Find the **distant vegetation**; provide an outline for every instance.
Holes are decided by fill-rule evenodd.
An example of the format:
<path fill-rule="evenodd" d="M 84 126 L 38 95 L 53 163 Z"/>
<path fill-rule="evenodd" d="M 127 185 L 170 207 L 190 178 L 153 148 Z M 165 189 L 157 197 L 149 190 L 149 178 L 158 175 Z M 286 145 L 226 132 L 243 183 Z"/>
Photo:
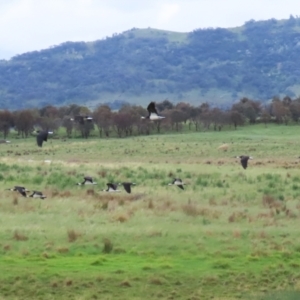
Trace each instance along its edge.
<path fill-rule="evenodd" d="M 178 33 L 149 29 L 133 29 L 120 34 L 116 34 L 103 40 L 88 43 L 82 42 L 69 42 L 41 51 L 35 51 L 16 56 L 8 61 L 0 60 L 0 108 L 16 109 L 50 105 L 58 106 L 74 103 L 87 105 L 91 107 L 101 103 L 108 103 L 116 100 L 144 104 L 155 97 L 158 102 L 167 98 L 174 102 L 186 101 L 193 104 L 207 102 L 226 107 L 244 96 L 264 101 L 276 96 L 298 97 L 300 89 L 300 19 L 292 16 L 287 20 L 248 21 L 242 27 L 229 29 L 216 28 L 198 29 L 188 33 Z"/>
<path fill-rule="evenodd" d="M 199 106 L 193 106 L 188 103 L 182 102 L 176 104 L 166 100 L 156 104 L 157 109 L 166 119 L 153 122 L 141 119 L 141 116 L 146 116 L 148 113 L 144 107 L 135 105 L 125 104 L 118 111 L 114 111 L 107 105 L 100 105 L 92 111 L 85 106 L 81 106 L 74 104 L 67 106 L 61 106 L 57 107 L 49 105 L 38 109 L 23 109 L 14 111 L 4 110 L 0 111 L 0 133 L 6 139 L 10 134 L 12 127 L 18 137 L 28 137 L 33 130 L 39 128 L 54 131 L 62 136 L 70 138 L 79 135 L 75 132 L 79 132 L 83 138 L 87 138 L 91 135 L 103 137 L 107 138 L 116 136 L 120 138 L 124 137 L 140 135 L 148 135 L 154 133 L 177 132 L 181 132 L 185 130 L 194 131 L 205 131 L 210 130 L 221 131 L 225 128 L 237 129 L 237 127 L 249 124 L 262 123 L 266 126 L 270 123 L 283 124 L 298 124 L 300 119 L 300 97 L 293 99 L 287 96 L 282 99 L 275 96 L 269 104 L 253 100 L 244 97 L 238 102 L 232 105 L 229 109 L 225 110 L 215 107 L 211 107 L 208 103 L 204 103 Z M 71 118 L 77 115 L 85 115 L 92 116 L 94 122 L 86 122 L 82 124 L 71 121 Z"/>

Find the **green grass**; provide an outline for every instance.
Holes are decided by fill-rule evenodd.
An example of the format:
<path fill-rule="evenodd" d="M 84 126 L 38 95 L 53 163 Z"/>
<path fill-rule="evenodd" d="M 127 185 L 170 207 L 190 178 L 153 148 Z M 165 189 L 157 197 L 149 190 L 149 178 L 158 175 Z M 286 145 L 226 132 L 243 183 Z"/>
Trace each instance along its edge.
<path fill-rule="evenodd" d="M 271 126 L 255 125 L 235 130 L 228 128 L 223 132 L 208 132 L 153 135 L 144 137 L 101 139 L 94 137 L 88 140 L 70 139 L 64 142 L 59 139 L 50 139 L 41 150 L 36 147 L 34 139 L 11 139 L 12 143 L 0 145 L 0 299 L 213 299 L 298 299 L 300 291 L 300 241 L 299 232 L 300 202 L 299 147 L 298 126 Z M 123 192 L 114 195 L 101 192 L 109 181 L 119 182 L 127 180 L 136 183 L 130 195 Z M 19 197 L 17 193 L 4 190 L 15 185 L 22 185 L 31 190 L 36 189 L 44 192 L 48 198 L 44 201 Z M 247 170 L 243 170 L 235 156 L 248 153 L 254 157 Z M 85 174 L 92 176 L 98 184 L 92 187 L 76 186 Z M 187 184 L 184 191 L 174 186 L 166 186 L 174 177 L 181 177 Z M 227 151 L 217 149 L 225 142 L 229 146 Z"/>

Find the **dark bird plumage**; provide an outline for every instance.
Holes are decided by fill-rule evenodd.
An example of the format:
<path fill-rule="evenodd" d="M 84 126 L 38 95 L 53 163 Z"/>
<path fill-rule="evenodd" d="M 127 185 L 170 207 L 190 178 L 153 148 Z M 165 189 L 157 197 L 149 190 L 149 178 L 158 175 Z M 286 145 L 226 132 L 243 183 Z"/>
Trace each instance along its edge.
<path fill-rule="evenodd" d="M 16 191 L 20 193 L 23 197 L 27 197 L 26 191 L 27 192 L 28 192 L 30 191 L 25 188 L 26 187 L 19 186 L 13 186 L 15 187 L 7 190 L 14 191 Z"/>
<path fill-rule="evenodd" d="M 33 191 L 31 195 L 27 196 L 29 197 L 36 198 L 45 199 L 46 197 L 42 192 L 38 191 Z"/>
<path fill-rule="evenodd" d="M 107 183 L 107 190 L 103 190 L 103 191 L 108 192 L 119 192 L 121 191 L 117 189 L 117 184 L 111 183 Z"/>
<path fill-rule="evenodd" d="M 119 183 L 119 185 L 123 185 L 123 186 L 127 193 L 131 193 L 131 186 L 134 185 L 135 185 L 135 183 L 127 182 L 121 182 L 123 183 Z"/>
<path fill-rule="evenodd" d="M 38 133 L 36 138 L 37 144 L 40 147 L 42 147 L 44 141 L 47 142 L 48 136 L 49 134 L 53 134 L 53 132 L 47 131 L 35 131 Z"/>
<path fill-rule="evenodd" d="M 77 185 L 93 185 L 97 184 L 97 183 L 93 181 L 92 177 L 88 176 L 84 176 L 84 181 L 80 183 L 77 183 Z"/>
<path fill-rule="evenodd" d="M 142 119 L 157 120 L 163 119 L 166 117 L 158 115 L 158 113 L 155 106 L 155 102 L 150 102 L 150 103 L 147 108 L 148 114 L 149 115 L 145 117 L 141 117 Z"/>
<path fill-rule="evenodd" d="M 246 169 L 248 165 L 248 161 L 250 158 L 250 160 L 254 158 L 250 156 L 240 155 L 242 156 L 239 156 L 235 157 L 240 159 L 240 162 L 243 168 Z"/>

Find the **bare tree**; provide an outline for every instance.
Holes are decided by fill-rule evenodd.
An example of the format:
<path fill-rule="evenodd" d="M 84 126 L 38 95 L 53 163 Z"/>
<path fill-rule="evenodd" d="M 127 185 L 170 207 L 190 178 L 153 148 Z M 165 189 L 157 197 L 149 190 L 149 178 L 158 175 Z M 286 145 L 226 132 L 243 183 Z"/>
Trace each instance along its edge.
<path fill-rule="evenodd" d="M 2 111 L 0 111 L 0 130 L 3 134 L 5 140 L 8 135 L 10 130 L 10 129 L 14 124 L 14 119 L 13 115 L 10 111 L 6 110 Z"/>
<path fill-rule="evenodd" d="M 235 110 L 234 110 L 230 112 L 230 119 L 232 124 L 233 122 L 233 124 L 236 130 L 237 126 L 239 126 L 244 124 L 244 118 L 242 114 Z"/>
<path fill-rule="evenodd" d="M 175 129 L 177 132 L 182 129 L 181 123 L 182 124 L 187 118 L 187 114 L 182 111 L 181 111 L 177 109 L 172 109 L 170 113 L 170 117 L 172 126 L 172 130 L 175 125 Z"/>
<path fill-rule="evenodd" d="M 191 124 L 194 124 L 195 128 L 196 131 L 200 130 L 199 129 L 201 118 L 200 120 L 201 111 L 200 107 L 192 107 L 190 111 L 190 117 L 189 115 L 190 120 L 189 127 L 191 130 Z"/>
<path fill-rule="evenodd" d="M 31 110 L 20 110 L 22 111 L 17 111 L 15 117 L 15 126 L 18 131 L 22 136 L 23 137 L 28 137 L 29 133 L 33 130 L 33 126 L 35 122 L 36 118 L 36 117 L 35 113 Z"/>
<path fill-rule="evenodd" d="M 93 119 L 98 128 L 100 136 L 101 138 L 103 133 L 104 133 L 106 137 L 109 137 L 110 133 L 110 131 L 113 121 L 113 114 L 109 106 L 103 105 L 99 105 L 93 113 Z"/>
<path fill-rule="evenodd" d="M 289 121 L 291 116 L 289 106 L 285 105 L 284 104 L 278 97 L 274 97 L 271 104 L 271 112 L 274 117 L 275 117 L 277 123 L 284 123 L 287 125 Z"/>
<path fill-rule="evenodd" d="M 261 103 L 258 101 L 251 100 L 245 97 L 241 99 L 240 102 L 233 104 L 232 109 L 232 111 L 237 111 L 243 115 L 246 119 L 248 119 L 250 124 L 254 124 L 259 115 L 261 111 Z"/>
<path fill-rule="evenodd" d="M 270 122 L 271 118 L 271 116 L 267 110 L 265 109 L 263 109 L 261 113 L 260 120 L 261 118 L 261 123 L 262 121 L 265 125 L 266 127 L 267 125 L 267 123 Z"/>
<path fill-rule="evenodd" d="M 293 100 L 289 107 L 291 115 L 291 116 L 293 120 L 294 121 L 298 123 L 299 122 L 300 114 L 300 98 L 296 98 L 298 99 Z"/>
<path fill-rule="evenodd" d="M 67 137 L 70 138 L 72 134 L 74 122 L 72 120 L 71 122 L 71 117 L 69 116 L 65 116 L 62 121 L 62 125 L 66 130 Z"/>

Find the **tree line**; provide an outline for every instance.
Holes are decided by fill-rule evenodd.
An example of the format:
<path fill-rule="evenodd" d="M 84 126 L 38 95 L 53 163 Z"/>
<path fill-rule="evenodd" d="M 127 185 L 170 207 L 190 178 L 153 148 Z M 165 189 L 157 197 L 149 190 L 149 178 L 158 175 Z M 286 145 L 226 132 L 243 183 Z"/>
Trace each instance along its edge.
<path fill-rule="evenodd" d="M 49 130 L 56 132 L 62 131 L 64 136 L 70 138 L 74 136 L 80 136 L 87 139 L 91 134 L 107 138 L 112 136 L 125 137 L 135 135 L 148 135 L 152 133 L 157 133 L 170 131 L 181 132 L 185 126 L 190 130 L 200 131 L 207 130 L 221 131 L 225 126 L 229 126 L 235 129 L 239 126 L 250 124 L 263 123 L 266 125 L 270 122 L 280 124 L 298 123 L 300 118 L 300 97 L 292 100 L 288 95 L 282 98 L 274 97 L 270 103 L 266 104 L 256 100 L 249 99 L 245 97 L 232 105 L 231 108 L 225 110 L 217 107 L 212 107 L 207 103 L 203 103 L 198 106 L 193 106 L 188 103 L 182 102 L 175 104 L 168 100 L 156 103 L 156 107 L 160 114 L 167 118 L 153 122 L 140 118 L 149 114 L 144 107 L 135 105 L 125 104 L 118 111 L 114 111 L 107 105 L 100 105 L 92 111 L 89 108 L 75 104 L 57 107 L 48 105 L 40 109 L 25 109 L 13 111 L 5 110 L 0 110 L 0 131 L 5 140 L 13 128 L 18 137 L 26 138 L 32 133 L 34 129 Z M 77 123 L 70 119 L 77 115 L 89 115 L 93 117 L 93 122 Z"/>

